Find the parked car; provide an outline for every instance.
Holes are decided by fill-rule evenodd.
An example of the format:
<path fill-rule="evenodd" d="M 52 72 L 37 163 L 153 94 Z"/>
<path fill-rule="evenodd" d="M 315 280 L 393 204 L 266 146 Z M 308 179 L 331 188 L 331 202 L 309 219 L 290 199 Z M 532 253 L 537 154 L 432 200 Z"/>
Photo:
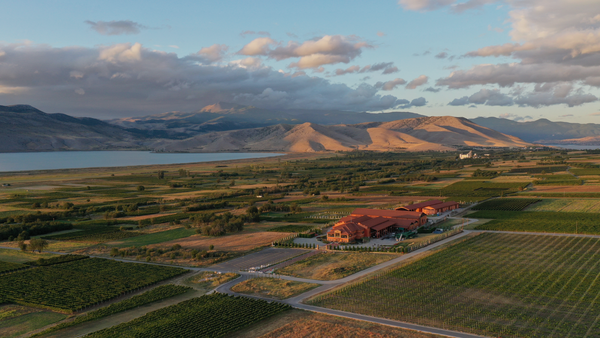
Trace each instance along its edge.
<path fill-rule="evenodd" d="M 440 234 L 444 232 L 444 229 L 440 228 L 436 228 L 438 229 L 434 230 L 433 234 Z"/>

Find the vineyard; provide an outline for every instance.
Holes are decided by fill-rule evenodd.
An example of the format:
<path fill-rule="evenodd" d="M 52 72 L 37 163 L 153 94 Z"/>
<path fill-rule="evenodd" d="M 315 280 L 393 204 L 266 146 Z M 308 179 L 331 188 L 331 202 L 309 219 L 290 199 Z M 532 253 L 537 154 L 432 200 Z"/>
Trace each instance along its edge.
<path fill-rule="evenodd" d="M 128 263 L 92 258 L 65 263 L 29 269 L 9 274 L 0 278 L 0 294 L 10 301 L 24 305 L 45 308 L 62 312 L 72 313 L 124 294 L 181 274 L 188 271 L 184 269 L 152 265 Z"/>
<path fill-rule="evenodd" d="M 544 166 L 530 167 L 514 168 L 509 171 L 512 173 L 519 173 L 538 174 L 546 172 L 548 173 L 553 172 L 559 172 L 564 171 L 568 169 L 568 166 L 564 165 L 559 165 L 561 166 Z"/>
<path fill-rule="evenodd" d="M 600 175 L 600 168 L 585 168 L 583 169 L 570 169 L 570 172 L 574 173 L 574 174 L 579 176 L 592 175 Z"/>
<path fill-rule="evenodd" d="M 46 266 L 64 263 L 89 258 L 88 256 L 82 255 L 76 255 L 68 254 L 66 255 L 60 255 L 55 257 L 44 259 L 46 258 L 41 258 L 35 261 L 31 262 L 27 262 L 26 264 L 34 266 Z"/>
<path fill-rule="evenodd" d="M 461 242 L 444 250 L 413 263 L 315 298 L 308 302 L 313 305 L 374 316 L 490 336 L 515 337 L 596 337 L 600 329 L 600 283 L 598 279 L 600 272 L 600 240 L 592 238 L 503 234 L 492 234 L 486 233 Z"/>
<path fill-rule="evenodd" d="M 419 191 L 414 193 L 415 195 L 432 196 L 463 197 L 461 196 L 470 197 L 489 197 L 500 196 L 501 194 L 505 194 L 517 192 L 521 188 L 525 188 L 530 182 L 521 182 L 499 183 L 484 181 L 461 181 L 438 190 L 439 189 L 419 189 Z"/>
<path fill-rule="evenodd" d="M 33 337 L 44 336 L 50 333 L 80 324 L 86 322 L 99 319 L 157 301 L 173 297 L 190 291 L 193 288 L 177 285 L 164 285 L 155 288 L 140 295 L 135 296 L 117 303 L 112 304 L 108 306 L 85 314 L 77 317 L 72 321 L 61 323 L 33 336 Z"/>
<path fill-rule="evenodd" d="M 0 261 L 0 274 L 2 274 L 27 268 L 29 266 L 23 264 L 8 262 Z"/>
<path fill-rule="evenodd" d="M 473 207 L 472 210 L 490 210 L 513 211 L 521 211 L 530 205 L 542 200 L 537 199 L 528 199 L 512 198 L 514 199 L 506 198 L 499 199 L 495 199 L 487 201 Z"/>
<path fill-rule="evenodd" d="M 531 206 L 526 211 L 544 211 L 567 212 L 575 212 L 596 213 L 600 213 L 600 200 L 596 199 L 546 199 L 541 202 Z"/>
<path fill-rule="evenodd" d="M 599 214 L 590 213 L 568 212 L 542 212 L 528 211 L 518 212 L 485 210 L 487 211 L 478 211 L 468 216 L 474 218 L 495 219 L 479 226 L 475 229 L 486 230 L 521 231 L 555 233 L 600 234 L 600 223 L 598 223 Z"/>
<path fill-rule="evenodd" d="M 86 336 L 90 338 L 135 337 L 142 337 L 147 338 L 158 337 L 162 338 L 177 337 L 183 338 L 190 337 L 221 337 L 289 309 L 290 305 L 241 297 L 236 297 L 215 293 L 186 301 L 149 313 L 144 316 L 110 328 L 101 330 Z"/>
<path fill-rule="evenodd" d="M 124 230 L 114 227 L 103 227 L 101 228 L 91 228 L 93 229 L 79 231 L 56 235 L 42 237 L 42 238 L 52 240 L 58 240 L 82 242 L 102 242 L 113 241 L 138 236 L 143 234 L 141 233 Z"/>

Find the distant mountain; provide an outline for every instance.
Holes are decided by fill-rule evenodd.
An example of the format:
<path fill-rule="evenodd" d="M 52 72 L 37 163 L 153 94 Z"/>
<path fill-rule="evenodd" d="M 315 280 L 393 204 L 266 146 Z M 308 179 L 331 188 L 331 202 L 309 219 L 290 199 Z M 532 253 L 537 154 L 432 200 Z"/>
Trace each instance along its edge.
<path fill-rule="evenodd" d="M 354 124 L 366 122 L 386 122 L 409 118 L 421 117 L 422 115 L 408 112 L 374 113 L 364 113 L 324 110 L 271 110 L 220 102 L 205 107 L 195 112 L 169 112 L 161 114 L 141 117 L 126 118 L 109 121 L 110 123 L 137 133 L 142 133 L 149 137 L 159 137 L 180 139 L 210 132 L 255 128 L 283 124 L 300 124 L 308 122 L 325 125 L 346 124 Z"/>
<path fill-rule="evenodd" d="M 144 139 L 121 128 L 93 118 L 77 118 L 62 114 L 48 114 L 28 105 L 15 105 L 13 106 L 0 106 L 0 124 L 1 128 L 0 139 L 0 152 L 46 151 L 59 150 L 109 150 L 143 148 Z"/>
<path fill-rule="evenodd" d="M 513 136 L 506 135 L 478 125 L 464 118 L 442 116 L 440 117 L 421 117 L 388 122 L 371 122 L 348 125 L 321 125 L 309 122 L 297 125 L 281 124 L 265 127 L 230 131 L 214 132 L 199 135 L 183 140 L 162 140 L 152 144 L 153 148 L 166 151 L 215 152 L 220 151 L 279 151 L 302 152 L 339 151 L 356 149 L 385 151 L 392 150 L 422 151 L 429 150 L 450 150 L 457 146 L 508 147 L 522 147 L 532 145 Z"/>
<path fill-rule="evenodd" d="M 540 119 L 536 121 L 524 122 L 518 122 L 506 119 L 491 117 L 479 117 L 470 120 L 477 124 L 504 133 L 516 136 L 526 141 L 530 142 L 548 144 L 556 144 L 568 142 L 564 144 L 575 144 L 589 142 L 600 142 L 598 140 L 593 141 L 594 136 L 600 138 L 600 125 L 591 123 L 587 124 L 583 124 L 562 122 L 555 122 L 544 119 Z M 577 141 L 577 139 L 582 139 L 586 139 Z M 565 141 L 557 142 L 561 140 Z"/>

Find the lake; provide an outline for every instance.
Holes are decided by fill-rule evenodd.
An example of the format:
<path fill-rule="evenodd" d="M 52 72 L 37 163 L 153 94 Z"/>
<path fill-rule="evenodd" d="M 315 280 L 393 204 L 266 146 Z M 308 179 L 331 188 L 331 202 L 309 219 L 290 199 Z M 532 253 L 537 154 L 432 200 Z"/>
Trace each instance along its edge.
<path fill-rule="evenodd" d="M 285 155 L 276 153 L 155 153 L 144 151 L 62 151 L 58 152 L 39 152 L 17 153 L 0 153 L 0 172 L 40 170 L 109 167 L 136 166 L 141 165 L 176 164 L 245 159 L 271 157 Z"/>
<path fill-rule="evenodd" d="M 565 149 L 578 150 L 591 150 L 600 149 L 600 145 L 558 145 L 548 144 L 548 146 L 552 146 Z"/>

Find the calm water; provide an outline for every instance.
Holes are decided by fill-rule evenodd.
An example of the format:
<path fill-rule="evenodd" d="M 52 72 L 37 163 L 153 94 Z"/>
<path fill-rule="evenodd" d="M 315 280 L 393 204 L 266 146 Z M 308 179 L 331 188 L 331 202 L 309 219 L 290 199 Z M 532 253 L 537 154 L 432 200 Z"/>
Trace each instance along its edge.
<path fill-rule="evenodd" d="M 548 146 L 553 146 L 565 149 L 582 150 L 589 150 L 600 149 L 600 145 L 550 145 Z"/>
<path fill-rule="evenodd" d="M 67 152 L 42 152 L 20 153 L 0 153 L 0 172 L 59 169 L 89 168 L 98 167 L 113 167 L 143 165 L 168 164 L 190 163 L 270 157 L 284 155 L 273 153 L 154 153 L 142 151 L 69 151 Z"/>

